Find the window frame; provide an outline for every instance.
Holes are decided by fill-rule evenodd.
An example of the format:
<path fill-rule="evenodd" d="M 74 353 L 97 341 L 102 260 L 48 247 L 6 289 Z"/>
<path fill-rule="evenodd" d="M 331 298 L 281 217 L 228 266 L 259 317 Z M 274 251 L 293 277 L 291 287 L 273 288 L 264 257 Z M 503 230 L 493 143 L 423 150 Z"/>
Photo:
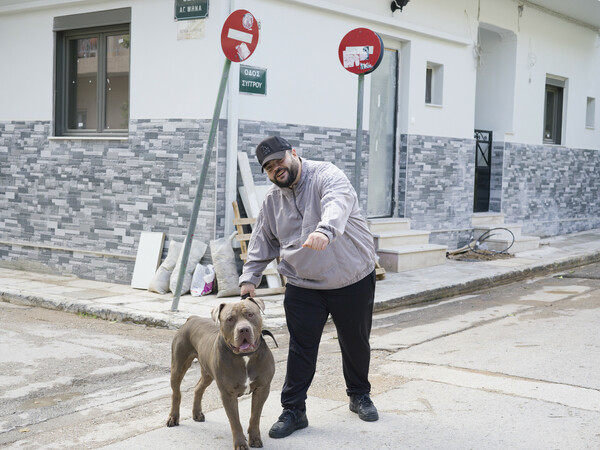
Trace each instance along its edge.
<path fill-rule="evenodd" d="M 131 36 L 131 8 L 120 9 L 58 17 L 54 18 L 55 53 L 54 84 L 55 88 L 54 101 L 54 136 L 77 137 L 128 137 L 129 127 L 122 129 L 107 129 L 105 116 L 107 100 L 106 91 L 107 54 L 106 41 L 107 35 L 124 34 Z M 98 57 L 96 98 L 97 102 L 97 117 L 94 129 L 72 129 L 68 127 L 68 113 L 69 91 L 68 87 L 69 73 L 69 43 L 72 39 L 98 37 Z M 128 87 L 128 103 L 131 95 L 130 84 L 132 80 L 129 76 Z M 131 56 L 128 63 L 131 68 Z"/>
<path fill-rule="evenodd" d="M 586 121 L 585 125 L 587 129 L 595 129 L 595 119 L 596 101 L 595 97 L 590 97 L 588 96 L 586 100 Z"/>
<path fill-rule="evenodd" d="M 443 64 L 427 61 L 425 75 L 425 105 L 430 106 L 435 106 L 439 107 L 443 106 L 443 100 L 444 66 Z"/>
<path fill-rule="evenodd" d="M 544 94 L 544 104 L 543 127 L 542 139 L 544 144 L 555 145 L 562 145 L 563 138 L 564 114 L 566 87 L 566 80 L 548 77 L 546 79 Z M 548 109 L 547 111 L 549 93 L 554 94 L 555 98 L 553 104 L 553 108 L 551 120 L 551 137 L 546 139 L 546 128 Z"/>

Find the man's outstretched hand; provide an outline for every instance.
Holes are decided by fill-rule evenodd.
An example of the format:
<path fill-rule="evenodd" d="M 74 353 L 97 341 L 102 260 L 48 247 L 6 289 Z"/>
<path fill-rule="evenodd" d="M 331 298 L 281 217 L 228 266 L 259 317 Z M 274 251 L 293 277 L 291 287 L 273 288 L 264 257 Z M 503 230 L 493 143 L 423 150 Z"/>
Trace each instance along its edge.
<path fill-rule="evenodd" d="M 309 248 L 315 250 L 324 250 L 328 246 L 329 242 L 329 238 L 324 234 L 320 232 L 316 231 L 310 234 L 305 242 L 301 247 Z"/>

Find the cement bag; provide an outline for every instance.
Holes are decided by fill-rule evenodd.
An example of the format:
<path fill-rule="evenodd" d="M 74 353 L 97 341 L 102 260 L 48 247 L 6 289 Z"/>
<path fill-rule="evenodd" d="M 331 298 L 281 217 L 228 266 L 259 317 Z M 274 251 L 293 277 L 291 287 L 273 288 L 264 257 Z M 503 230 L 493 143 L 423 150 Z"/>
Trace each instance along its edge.
<path fill-rule="evenodd" d="M 189 292 L 191 284 L 193 273 L 200 260 L 206 251 L 207 247 L 205 243 L 198 240 L 193 240 L 191 246 L 180 294 L 183 295 Z M 183 249 L 180 253 L 170 278 L 170 290 L 174 293 L 176 289 L 180 269 L 183 257 Z"/>
<path fill-rule="evenodd" d="M 212 292 L 215 278 L 215 273 L 214 266 L 210 264 L 206 266 L 201 264 L 197 264 L 193 275 L 190 290 L 191 296 L 198 296 L 207 295 Z"/>
<path fill-rule="evenodd" d="M 218 292 L 217 297 L 240 296 L 239 277 L 232 245 L 232 241 L 237 233 L 236 231 L 227 238 L 222 238 L 210 241 L 211 254 L 216 275 Z"/>
<path fill-rule="evenodd" d="M 168 250 L 167 256 L 157 270 L 148 287 L 148 291 L 155 292 L 161 294 L 166 294 L 169 290 L 169 283 L 171 275 L 177 261 L 180 252 L 183 246 L 182 242 L 171 241 Z"/>

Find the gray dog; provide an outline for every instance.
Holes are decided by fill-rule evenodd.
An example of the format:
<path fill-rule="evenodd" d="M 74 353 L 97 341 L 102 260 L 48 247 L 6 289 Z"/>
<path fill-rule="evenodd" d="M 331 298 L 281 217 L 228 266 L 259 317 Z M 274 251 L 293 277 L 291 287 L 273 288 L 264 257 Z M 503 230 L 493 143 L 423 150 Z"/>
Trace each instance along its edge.
<path fill-rule="evenodd" d="M 195 421 L 205 421 L 201 403 L 204 390 L 215 380 L 232 430 L 234 449 L 249 449 L 239 417 L 238 397 L 244 394 L 252 393 L 251 415 L 248 430 L 250 447 L 263 447 L 259 428 L 261 412 L 270 392 L 270 385 L 275 369 L 274 359 L 270 350 L 262 336 L 262 322 L 261 313 L 264 309 L 264 302 L 258 298 L 248 298 L 235 303 L 222 303 L 212 311 L 213 321 L 192 315 L 177 332 L 173 340 L 171 370 L 172 406 L 166 426 L 170 427 L 179 425 L 181 395 L 180 386 L 184 376 L 196 357 L 201 367 L 201 377 L 195 388 L 192 414 Z"/>

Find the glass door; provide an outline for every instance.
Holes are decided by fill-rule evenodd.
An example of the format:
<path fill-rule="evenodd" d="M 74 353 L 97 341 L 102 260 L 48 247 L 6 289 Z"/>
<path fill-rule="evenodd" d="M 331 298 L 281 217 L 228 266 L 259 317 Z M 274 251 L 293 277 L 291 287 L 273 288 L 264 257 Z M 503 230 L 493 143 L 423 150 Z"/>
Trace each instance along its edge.
<path fill-rule="evenodd" d="M 398 50 L 385 49 L 381 64 L 371 75 L 370 115 L 369 128 L 370 132 L 369 141 L 369 167 L 367 212 L 368 218 L 392 216 L 394 186 L 396 118 L 398 63 Z"/>

